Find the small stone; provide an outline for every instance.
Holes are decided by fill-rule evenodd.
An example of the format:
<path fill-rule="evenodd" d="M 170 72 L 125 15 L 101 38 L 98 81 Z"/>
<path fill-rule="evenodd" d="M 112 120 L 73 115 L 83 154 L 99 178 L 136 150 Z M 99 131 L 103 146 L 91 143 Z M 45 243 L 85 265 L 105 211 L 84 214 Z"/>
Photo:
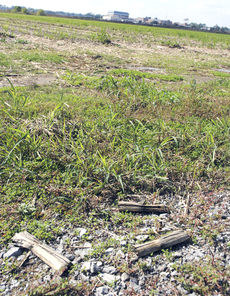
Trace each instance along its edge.
<path fill-rule="evenodd" d="M 186 295 L 190 293 L 182 287 L 180 286 L 177 287 L 179 291 L 180 290 L 182 293 L 182 295 Z"/>
<path fill-rule="evenodd" d="M 160 214 L 159 217 L 163 219 L 167 219 L 168 215 L 169 214 L 163 213 L 165 214 Z"/>
<path fill-rule="evenodd" d="M 104 252 L 108 255 L 112 253 L 114 249 L 111 247 L 112 248 L 109 248 Z"/>
<path fill-rule="evenodd" d="M 130 282 L 130 286 L 128 286 L 136 292 L 140 291 L 140 289 L 141 289 L 139 285 L 136 284 L 136 281 L 132 280 Z"/>
<path fill-rule="evenodd" d="M 194 256 L 189 254 L 189 255 L 186 256 L 186 260 L 189 261 L 191 261 L 195 259 L 195 257 Z"/>
<path fill-rule="evenodd" d="M 74 264 L 80 263 L 82 260 L 82 259 L 79 255 L 78 257 L 74 257 L 76 258 L 71 262 Z"/>
<path fill-rule="evenodd" d="M 127 287 L 125 283 L 124 283 L 122 280 L 120 284 L 121 288 L 121 289 L 125 289 Z"/>
<path fill-rule="evenodd" d="M 123 273 L 121 277 L 121 280 L 124 282 L 130 279 L 130 277 L 127 273 Z"/>
<path fill-rule="evenodd" d="M 145 276 L 142 276 L 139 281 L 139 285 L 142 286 L 145 284 Z"/>
<path fill-rule="evenodd" d="M 91 266 L 91 262 L 83 262 L 83 264 L 81 268 L 81 271 L 89 271 Z"/>
<path fill-rule="evenodd" d="M 171 231 L 171 228 L 167 227 L 164 227 L 160 230 L 166 232 L 167 231 Z"/>
<path fill-rule="evenodd" d="M 75 279 L 77 279 L 79 275 L 79 271 L 75 271 L 74 276 Z"/>
<path fill-rule="evenodd" d="M 84 249 L 79 249 L 74 252 L 76 255 L 76 256 L 80 256 L 83 260 L 85 256 L 90 255 L 88 254 L 92 251 L 91 244 L 87 242 L 87 243 L 84 244 L 84 247 L 88 247 Z"/>
<path fill-rule="evenodd" d="M 11 294 L 11 290 L 9 289 L 5 289 L 5 290 L 2 294 L 2 296 L 10 296 Z"/>
<path fill-rule="evenodd" d="M 48 283 L 51 279 L 50 275 L 46 275 L 43 279 L 44 282 L 48 281 Z"/>
<path fill-rule="evenodd" d="M 125 254 L 120 250 L 116 253 L 116 257 L 119 257 L 123 259 L 125 258 Z"/>
<path fill-rule="evenodd" d="M 2 292 L 6 289 L 6 285 L 0 285 L 0 292 Z"/>
<path fill-rule="evenodd" d="M 104 264 L 100 261 L 98 261 L 97 264 L 97 265 L 99 268 Z"/>
<path fill-rule="evenodd" d="M 135 253 L 130 259 L 131 262 L 134 262 L 138 260 L 139 258 Z"/>
<path fill-rule="evenodd" d="M 100 287 L 96 288 L 96 295 L 99 295 L 97 296 L 101 295 L 105 295 L 109 293 L 109 287 L 105 286 Z"/>
<path fill-rule="evenodd" d="M 17 257 L 17 261 L 22 261 L 20 260 L 24 259 L 24 255 L 21 255 Z"/>
<path fill-rule="evenodd" d="M 76 257 L 72 254 L 66 254 L 65 256 L 68 260 L 73 261 L 75 258 Z"/>
<path fill-rule="evenodd" d="M 200 258 L 204 257 L 204 255 L 201 251 L 197 250 L 196 249 L 195 255 L 198 257 L 202 257 Z"/>
<path fill-rule="evenodd" d="M 62 253 L 64 249 L 64 245 L 61 239 L 61 242 L 58 246 L 56 250 L 57 251 L 61 253 Z"/>
<path fill-rule="evenodd" d="M 123 239 L 120 243 L 121 246 L 125 246 L 127 243 L 128 242 L 124 240 Z"/>
<path fill-rule="evenodd" d="M 149 237 L 149 235 L 138 235 L 136 238 L 136 240 L 143 241 L 143 242 L 147 240 Z"/>
<path fill-rule="evenodd" d="M 79 235 L 81 239 L 82 237 L 87 231 L 87 230 L 83 228 L 82 230 L 81 228 Z"/>
<path fill-rule="evenodd" d="M 173 256 L 175 257 L 173 258 L 181 258 L 182 256 L 183 255 L 179 252 L 175 252 Z"/>
<path fill-rule="evenodd" d="M 147 267 L 151 267 L 152 263 L 152 258 L 147 258 L 146 261 Z"/>
<path fill-rule="evenodd" d="M 118 273 L 117 272 L 117 269 L 115 267 L 111 266 L 105 266 L 103 269 L 103 273 L 114 274 Z"/>
<path fill-rule="evenodd" d="M 19 247 L 14 247 L 10 249 L 3 255 L 3 258 L 17 257 L 23 254 L 23 249 Z"/>
<path fill-rule="evenodd" d="M 112 283 L 116 280 L 116 277 L 113 275 L 105 273 L 102 273 L 98 275 L 102 278 L 101 279 L 105 281 L 105 282 Z"/>
<path fill-rule="evenodd" d="M 89 277 L 84 275 L 84 274 L 81 273 L 80 276 L 83 281 L 89 281 Z"/>
<path fill-rule="evenodd" d="M 96 262 L 91 262 L 90 271 L 92 274 L 99 272 L 101 270 L 100 266 L 98 266 Z"/>

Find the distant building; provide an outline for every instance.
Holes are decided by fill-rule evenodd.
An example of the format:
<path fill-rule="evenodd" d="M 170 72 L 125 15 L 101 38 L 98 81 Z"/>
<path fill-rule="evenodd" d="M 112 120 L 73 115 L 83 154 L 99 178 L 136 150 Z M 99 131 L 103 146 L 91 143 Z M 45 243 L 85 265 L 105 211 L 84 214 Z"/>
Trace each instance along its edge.
<path fill-rule="evenodd" d="M 117 11 L 108 11 L 108 14 L 104 16 L 103 17 L 104 20 L 115 21 L 128 21 L 129 19 L 129 13 L 125 12 Z"/>
<path fill-rule="evenodd" d="M 159 20 L 158 18 L 151 18 L 147 20 L 148 25 L 149 24 L 153 24 L 151 23 L 155 24 L 158 24 Z"/>
<path fill-rule="evenodd" d="M 138 23 L 149 23 L 149 20 L 151 20 L 151 17 L 147 17 L 141 18 L 143 17 L 139 17 L 135 19 L 135 22 Z"/>
<path fill-rule="evenodd" d="M 168 20 L 158 20 L 158 24 L 167 26 L 171 26 L 172 25 L 172 21 Z"/>

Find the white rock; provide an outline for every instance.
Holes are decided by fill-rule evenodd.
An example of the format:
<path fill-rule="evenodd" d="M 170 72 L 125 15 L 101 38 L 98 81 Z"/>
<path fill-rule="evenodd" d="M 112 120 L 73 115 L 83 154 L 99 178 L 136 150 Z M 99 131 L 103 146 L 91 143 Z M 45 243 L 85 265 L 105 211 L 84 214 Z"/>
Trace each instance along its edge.
<path fill-rule="evenodd" d="M 109 287 L 105 286 L 101 286 L 103 287 L 98 287 L 96 290 L 96 295 L 105 295 L 109 293 Z"/>
<path fill-rule="evenodd" d="M 101 277 L 101 279 L 108 283 L 113 283 L 116 279 L 117 278 L 113 275 L 105 273 L 101 273 L 99 276 Z"/>
<path fill-rule="evenodd" d="M 92 262 L 83 262 L 83 264 L 81 268 L 81 271 L 89 271 L 91 267 Z"/>
<path fill-rule="evenodd" d="M 125 258 L 125 254 L 120 250 L 116 253 L 116 256 L 121 258 Z"/>
<path fill-rule="evenodd" d="M 87 230 L 83 228 L 83 229 L 80 230 L 79 236 L 82 237 L 87 231 Z"/>
<path fill-rule="evenodd" d="M 3 255 L 3 258 L 17 257 L 21 255 L 22 255 L 23 251 L 23 249 L 19 247 L 14 247 L 10 249 Z"/>
<path fill-rule="evenodd" d="M 130 279 L 130 277 L 127 273 L 123 273 L 121 277 L 121 280 L 124 282 Z"/>
<path fill-rule="evenodd" d="M 113 274 L 117 273 L 117 269 L 115 267 L 111 266 L 105 266 L 103 269 L 103 273 Z"/>
<path fill-rule="evenodd" d="M 124 240 L 120 242 L 121 246 L 125 246 L 127 243 L 128 242 Z"/>
<path fill-rule="evenodd" d="M 149 237 L 149 235 L 138 235 L 136 238 L 136 240 L 142 241 L 146 241 Z"/>
<path fill-rule="evenodd" d="M 108 255 L 113 252 L 114 249 L 111 247 L 109 248 L 105 251 L 107 255 Z"/>

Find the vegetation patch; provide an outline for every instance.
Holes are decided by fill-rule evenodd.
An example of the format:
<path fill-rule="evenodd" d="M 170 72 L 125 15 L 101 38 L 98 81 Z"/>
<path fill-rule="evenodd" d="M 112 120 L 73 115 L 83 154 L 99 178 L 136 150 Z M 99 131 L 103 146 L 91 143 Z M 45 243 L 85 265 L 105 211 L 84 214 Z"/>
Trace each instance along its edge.
<path fill-rule="evenodd" d="M 114 74 L 119 76 L 120 75 L 124 75 L 137 77 L 144 78 L 152 79 L 156 78 L 160 79 L 164 81 L 183 81 L 183 77 L 176 75 L 170 75 L 156 74 L 144 72 L 139 71 L 135 70 L 119 69 L 115 69 L 117 70 L 113 70 L 109 71 L 109 73 Z"/>
<path fill-rule="evenodd" d="M 214 76 L 223 77 L 230 78 L 230 73 L 227 73 L 223 71 L 213 71 L 211 72 Z"/>

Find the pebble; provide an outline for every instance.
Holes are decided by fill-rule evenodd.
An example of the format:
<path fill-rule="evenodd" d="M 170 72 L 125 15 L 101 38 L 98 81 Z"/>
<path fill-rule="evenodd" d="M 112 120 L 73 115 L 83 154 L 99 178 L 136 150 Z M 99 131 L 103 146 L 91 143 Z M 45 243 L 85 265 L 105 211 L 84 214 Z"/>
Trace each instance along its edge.
<path fill-rule="evenodd" d="M 23 254 L 24 249 L 23 249 L 19 247 L 12 247 L 14 248 L 10 248 L 3 256 L 3 258 L 17 257 Z"/>
<path fill-rule="evenodd" d="M 127 273 L 123 273 L 121 276 L 121 280 L 124 282 L 130 279 L 130 277 Z"/>
<path fill-rule="evenodd" d="M 102 271 L 105 273 L 112 274 L 116 274 L 117 273 L 117 269 L 115 267 L 111 266 L 105 266 Z"/>
<path fill-rule="evenodd" d="M 87 231 L 87 230 L 83 228 L 83 229 L 80 230 L 79 237 L 82 238 L 82 237 Z"/>
<path fill-rule="evenodd" d="M 104 286 L 96 288 L 96 292 L 95 296 L 106 295 L 109 293 L 109 287 L 107 286 Z"/>
<path fill-rule="evenodd" d="M 105 251 L 106 255 L 108 255 L 113 252 L 114 248 L 111 247 L 109 248 Z"/>
<path fill-rule="evenodd" d="M 149 235 L 138 235 L 136 238 L 136 240 L 144 242 L 145 241 L 149 238 Z"/>
<path fill-rule="evenodd" d="M 99 274 L 100 278 L 106 282 L 112 284 L 110 283 L 114 283 L 116 279 L 116 276 L 106 273 L 103 273 Z"/>

